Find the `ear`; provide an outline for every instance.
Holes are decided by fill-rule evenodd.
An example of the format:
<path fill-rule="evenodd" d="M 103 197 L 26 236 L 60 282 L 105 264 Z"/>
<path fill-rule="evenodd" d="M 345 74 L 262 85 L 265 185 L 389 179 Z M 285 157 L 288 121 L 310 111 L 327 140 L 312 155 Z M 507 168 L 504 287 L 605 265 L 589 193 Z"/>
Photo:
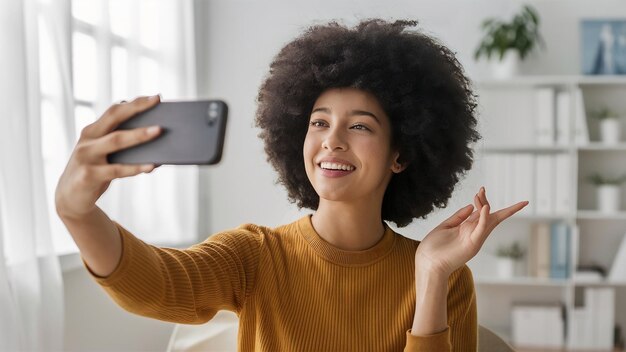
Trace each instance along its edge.
<path fill-rule="evenodd" d="M 399 152 L 395 152 L 394 156 L 394 160 L 391 168 L 392 172 L 397 174 L 405 170 L 407 166 L 407 162 L 403 164 L 399 162 Z"/>

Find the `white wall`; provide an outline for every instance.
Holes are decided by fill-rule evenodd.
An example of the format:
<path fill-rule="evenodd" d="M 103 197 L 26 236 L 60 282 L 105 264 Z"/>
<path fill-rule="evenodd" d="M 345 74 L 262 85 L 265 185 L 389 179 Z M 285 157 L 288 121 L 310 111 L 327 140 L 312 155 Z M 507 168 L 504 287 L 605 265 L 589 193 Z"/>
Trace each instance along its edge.
<path fill-rule="evenodd" d="M 254 128 L 255 99 L 257 90 L 273 57 L 283 45 L 311 24 L 338 18 L 352 24 L 363 18 L 373 17 L 418 19 L 425 30 L 441 39 L 455 51 L 471 76 L 476 78 L 487 73 L 484 64 L 477 64 L 472 60 L 473 51 L 480 38 L 479 24 L 485 17 L 509 15 L 519 9 L 521 2 L 509 0 L 431 0 L 427 1 L 321 0 L 314 1 L 274 0 L 196 0 L 197 12 L 199 75 L 198 80 L 200 96 L 225 99 L 231 106 L 223 162 L 219 165 L 202 169 L 200 204 L 207 209 L 202 218 L 201 226 L 207 234 L 249 222 L 272 226 L 292 221 L 300 214 L 288 201 L 281 185 L 275 185 L 276 174 L 266 162 L 261 141 L 256 137 L 259 131 Z M 132 315 L 117 307 L 87 275 L 81 267 L 64 273 L 66 305 L 66 348 L 73 351 L 135 350 L 148 351 L 164 350 L 172 325 Z M 584 17 L 626 17 L 626 4 L 618 0 L 536 0 L 528 1 L 538 9 L 542 18 L 542 32 L 548 49 L 530 58 L 522 67 L 527 74 L 579 74 L 578 21 Z M 448 209 L 401 230 L 403 234 L 419 239 L 452 210 L 467 204 L 481 181 L 468 179 L 455 193 Z"/>
<path fill-rule="evenodd" d="M 276 174 L 266 161 L 261 141 L 257 138 L 258 130 L 254 128 L 255 100 L 257 91 L 273 57 L 281 47 L 311 24 L 337 19 L 353 24 L 364 18 L 377 17 L 388 19 L 417 19 L 425 31 L 439 38 L 455 52 L 472 78 L 484 77 L 487 72 L 486 64 L 473 62 L 473 53 L 481 35 L 479 28 L 483 18 L 494 16 L 508 17 L 520 9 L 523 1 L 505 0 L 432 0 L 424 1 L 412 0 L 388 1 L 362 0 L 320 0 L 316 1 L 266 0 L 213 0 L 198 1 L 200 13 L 195 16 L 202 21 L 198 39 L 200 96 L 225 99 L 230 105 L 230 117 L 223 160 L 220 165 L 203 169 L 203 200 L 208 208 L 205 214 L 201 214 L 207 234 L 249 222 L 272 226 L 292 221 L 299 216 L 296 207 L 288 202 L 282 186 L 275 184 Z M 526 74 L 579 74 L 579 42 L 578 23 L 581 18 L 604 17 L 626 17 L 626 6 L 623 1 L 555 0 L 527 1 L 538 9 L 541 17 L 541 30 L 547 49 L 530 57 L 521 67 Z M 418 221 L 400 232 L 419 239 L 454 210 L 469 203 L 480 185 L 480 180 L 469 180 L 458 187 L 448 208 L 433 215 L 426 221 Z"/>

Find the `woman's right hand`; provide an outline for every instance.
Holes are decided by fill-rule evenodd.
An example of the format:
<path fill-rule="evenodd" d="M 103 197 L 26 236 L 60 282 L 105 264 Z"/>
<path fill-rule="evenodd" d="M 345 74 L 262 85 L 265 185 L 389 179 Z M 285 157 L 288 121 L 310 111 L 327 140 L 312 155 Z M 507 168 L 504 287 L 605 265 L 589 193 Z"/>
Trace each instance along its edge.
<path fill-rule="evenodd" d="M 113 179 L 134 176 L 138 174 L 151 172 L 156 166 L 152 164 L 108 164 L 107 155 L 114 152 L 149 141 L 157 137 L 161 131 L 159 126 L 113 131 L 118 125 L 140 112 L 149 109 L 160 102 L 160 96 L 140 97 L 131 102 L 112 105 L 98 120 L 84 128 L 57 185 L 55 195 L 55 203 L 58 215 L 62 217 L 78 219 L 96 209 L 95 203 L 106 190 Z"/>

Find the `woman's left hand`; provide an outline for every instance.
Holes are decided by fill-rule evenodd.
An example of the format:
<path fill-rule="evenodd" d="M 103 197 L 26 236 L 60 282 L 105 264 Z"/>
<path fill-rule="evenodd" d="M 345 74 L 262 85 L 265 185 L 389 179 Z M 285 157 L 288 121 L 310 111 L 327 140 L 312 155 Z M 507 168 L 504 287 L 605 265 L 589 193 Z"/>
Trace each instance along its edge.
<path fill-rule="evenodd" d="M 496 226 L 526 206 L 528 202 L 524 201 L 490 214 L 490 206 L 487 200 L 484 187 L 474 196 L 475 212 L 471 204 L 461 209 L 434 229 L 422 240 L 417 249 L 415 257 L 416 273 L 420 270 L 427 270 L 434 273 L 448 276 L 466 263 L 476 255 L 489 235 Z"/>

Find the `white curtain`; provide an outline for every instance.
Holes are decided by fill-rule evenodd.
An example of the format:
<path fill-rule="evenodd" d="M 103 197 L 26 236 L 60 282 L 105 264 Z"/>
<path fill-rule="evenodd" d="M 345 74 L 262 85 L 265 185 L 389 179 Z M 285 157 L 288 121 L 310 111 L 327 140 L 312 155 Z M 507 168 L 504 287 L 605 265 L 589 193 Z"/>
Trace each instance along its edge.
<path fill-rule="evenodd" d="M 198 166 L 163 166 L 149 174 L 141 174 L 131 178 L 115 179 L 98 204 L 113 220 L 117 221 L 141 238 L 153 244 L 168 245 L 190 244 L 198 240 Z M 149 12 L 156 18 L 163 19 L 159 24 L 159 44 L 157 48 L 162 58 L 149 80 L 128 88 L 128 100 L 135 96 L 160 93 L 163 100 L 196 99 L 195 58 L 192 0 L 143 0 L 138 2 L 142 11 Z M 111 101 L 99 101 L 99 110 L 104 111 Z M 140 71 L 150 67 L 139 67 Z"/>
<path fill-rule="evenodd" d="M 32 0 L 18 1 L 0 1 L 0 80 L 0 311 L 0 351 L 25 351 L 62 350 L 64 302 L 60 267 L 51 242 L 41 147 L 41 130 L 37 43 L 37 4 Z"/>

